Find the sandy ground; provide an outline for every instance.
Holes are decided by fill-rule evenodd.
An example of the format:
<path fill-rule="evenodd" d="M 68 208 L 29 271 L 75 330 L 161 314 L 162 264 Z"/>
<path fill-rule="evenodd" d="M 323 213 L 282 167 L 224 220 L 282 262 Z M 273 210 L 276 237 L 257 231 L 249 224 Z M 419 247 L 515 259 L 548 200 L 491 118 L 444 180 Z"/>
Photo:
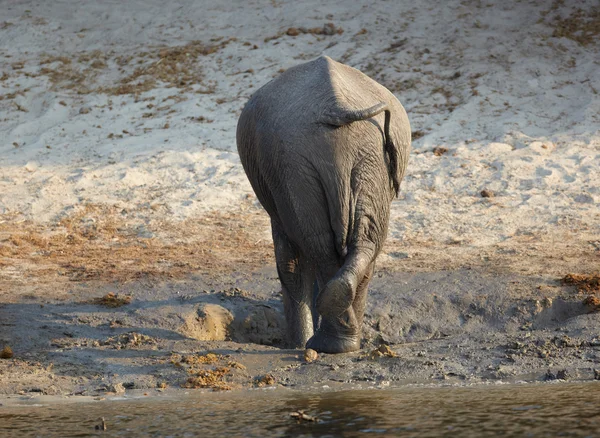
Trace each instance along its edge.
<path fill-rule="evenodd" d="M 594 378 L 600 353 L 597 282 L 584 289 L 561 281 L 569 273 L 593 275 L 600 267 L 600 75 L 599 56 L 600 14 L 594 2 L 514 2 L 452 1 L 439 3 L 257 1 L 234 5 L 176 0 L 165 11 L 164 2 L 0 2 L 0 248 L 0 349 L 9 346 L 14 356 L 0 360 L 0 393 L 99 395 L 126 390 L 161 391 L 182 387 L 237 388 L 274 384 L 306 388 L 313 384 L 339 385 L 360 382 L 383 385 L 417 382 L 468 382 Z M 413 151 L 400 198 L 393 203 L 389 237 L 370 293 L 362 352 L 304 362 L 300 351 L 281 350 L 283 321 L 267 220 L 247 182 L 235 150 L 235 122 L 247 97 L 281 70 L 324 53 L 362 70 L 391 89 L 406 106 L 413 129 Z M 126 298 L 119 308 L 98 300 L 109 293 Z M 381 345 L 389 345 L 391 353 L 369 354 Z"/>

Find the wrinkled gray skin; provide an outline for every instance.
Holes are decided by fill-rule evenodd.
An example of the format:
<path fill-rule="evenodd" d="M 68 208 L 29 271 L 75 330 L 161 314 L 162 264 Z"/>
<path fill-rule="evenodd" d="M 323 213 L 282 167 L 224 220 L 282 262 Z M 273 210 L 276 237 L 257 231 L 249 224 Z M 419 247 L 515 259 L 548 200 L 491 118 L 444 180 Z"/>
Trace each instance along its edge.
<path fill-rule="evenodd" d="M 270 216 L 277 268 L 282 287 L 289 340 L 292 347 L 305 347 L 328 353 L 350 352 L 359 349 L 368 284 L 373 274 L 375 260 L 383 245 L 387 232 L 391 202 L 397 192 L 406 167 L 410 147 L 411 131 L 405 110 L 392 93 L 357 70 L 323 56 L 315 60 L 290 69 L 258 90 L 244 108 L 237 126 L 237 146 L 244 169 L 259 200 Z"/>

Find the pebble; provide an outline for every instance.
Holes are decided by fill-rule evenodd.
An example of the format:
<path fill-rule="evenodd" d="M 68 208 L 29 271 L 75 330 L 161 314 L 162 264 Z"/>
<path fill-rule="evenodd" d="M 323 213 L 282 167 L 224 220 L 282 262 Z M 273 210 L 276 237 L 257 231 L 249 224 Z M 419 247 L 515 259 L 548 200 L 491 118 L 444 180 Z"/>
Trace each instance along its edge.
<path fill-rule="evenodd" d="M 304 361 L 308 363 L 310 363 L 317 360 L 318 358 L 318 354 L 315 350 L 311 349 L 306 349 L 304 352 Z"/>

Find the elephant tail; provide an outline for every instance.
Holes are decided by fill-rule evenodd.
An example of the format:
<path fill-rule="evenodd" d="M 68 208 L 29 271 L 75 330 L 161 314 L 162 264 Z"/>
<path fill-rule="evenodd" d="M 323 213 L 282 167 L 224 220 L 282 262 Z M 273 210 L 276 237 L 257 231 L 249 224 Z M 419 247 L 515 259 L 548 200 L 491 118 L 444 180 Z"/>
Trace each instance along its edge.
<path fill-rule="evenodd" d="M 396 196 L 399 194 L 400 182 L 400 177 L 398 167 L 399 152 L 390 135 L 390 130 L 391 112 L 387 103 L 381 102 L 366 109 L 338 109 L 324 113 L 320 119 L 322 123 L 338 127 L 346 125 L 358 121 L 369 119 L 385 111 L 384 134 L 384 148 L 389 160 L 388 167 L 389 174 Z"/>

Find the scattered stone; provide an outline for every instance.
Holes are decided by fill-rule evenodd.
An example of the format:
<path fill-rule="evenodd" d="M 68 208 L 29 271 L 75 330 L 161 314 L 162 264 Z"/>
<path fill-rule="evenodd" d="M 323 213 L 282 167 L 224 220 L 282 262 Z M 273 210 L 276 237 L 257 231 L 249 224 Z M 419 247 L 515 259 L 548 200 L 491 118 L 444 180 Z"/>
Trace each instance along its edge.
<path fill-rule="evenodd" d="M 318 358 L 318 353 L 314 350 L 309 348 L 304 351 L 304 360 L 306 363 L 310 363 L 316 361 Z"/>
<path fill-rule="evenodd" d="M 390 357 L 397 357 L 397 354 L 393 351 L 391 349 L 388 345 L 384 344 L 382 344 L 378 349 L 378 350 L 383 356 Z"/>
<path fill-rule="evenodd" d="M 561 370 L 559 370 L 556 375 L 556 379 L 561 380 L 569 380 L 571 377 L 570 373 L 565 369 Z"/>
<path fill-rule="evenodd" d="M 307 415 L 304 411 L 300 410 L 290 413 L 290 417 L 297 419 L 298 422 L 304 421 L 313 422 L 319 422 L 319 419 L 315 416 Z"/>
<path fill-rule="evenodd" d="M 596 312 L 600 311 L 600 299 L 599 297 L 594 295 L 590 295 L 584 299 L 583 304 L 587 306 L 588 307 L 590 312 Z"/>
<path fill-rule="evenodd" d="M 367 359 L 372 360 L 377 359 L 383 357 L 389 357 L 391 358 L 399 356 L 387 345 L 382 343 L 377 349 L 373 350 L 364 356 L 361 357 L 361 359 Z"/>
<path fill-rule="evenodd" d="M 337 27 L 333 23 L 329 22 L 324 25 L 322 30 L 322 34 L 327 35 L 333 35 L 337 33 L 340 34 L 344 31 L 340 28 L 335 28 Z"/>
<path fill-rule="evenodd" d="M 421 130 L 415 130 L 417 131 L 412 131 L 411 135 L 412 139 L 412 140 L 416 140 L 424 136 L 425 134 L 425 132 Z"/>
<path fill-rule="evenodd" d="M 80 107 L 79 114 L 87 114 L 91 111 L 89 107 L 82 107 L 81 109 Z"/>
<path fill-rule="evenodd" d="M 595 369 L 593 370 L 594 376 L 594 380 L 600 380 L 600 369 Z"/>
<path fill-rule="evenodd" d="M 108 346 L 112 346 L 116 349 L 122 349 L 134 347 L 138 347 L 144 345 L 154 345 L 158 342 L 155 339 L 149 336 L 135 332 L 129 332 L 117 336 L 111 337 L 99 343 L 101 345 Z"/>
<path fill-rule="evenodd" d="M 113 384 L 102 384 L 99 388 L 98 386 L 97 391 L 101 391 L 118 394 L 121 394 L 125 392 L 125 388 L 123 384 L 121 383 L 117 383 Z"/>
<path fill-rule="evenodd" d="M 274 377 L 270 374 L 266 374 L 266 375 L 258 377 L 255 380 L 255 386 L 260 387 L 269 386 L 274 385 L 276 381 Z"/>
<path fill-rule="evenodd" d="M 448 149 L 444 147 L 435 147 L 433 150 L 433 154 L 436 156 L 441 156 L 447 153 L 448 151 Z"/>
<path fill-rule="evenodd" d="M 5 346 L 1 352 L 0 353 L 0 358 L 3 359 L 9 359 L 13 357 L 13 352 L 10 346 Z"/>
<path fill-rule="evenodd" d="M 227 366 L 231 368 L 242 370 L 246 370 L 247 369 L 246 366 L 238 362 L 234 361 L 228 361 Z"/>
<path fill-rule="evenodd" d="M 495 196 L 493 192 L 489 190 L 485 189 L 480 192 L 481 197 L 486 198 L 491 198 Z"/>
<path fill-rule="evenodd" d="M 106 431 L 107 429 L 107 428 L 104 416 L 100 418 L 101 423 L 100 424 L 95 426 L 95 430 L 101 430 Z"/>

